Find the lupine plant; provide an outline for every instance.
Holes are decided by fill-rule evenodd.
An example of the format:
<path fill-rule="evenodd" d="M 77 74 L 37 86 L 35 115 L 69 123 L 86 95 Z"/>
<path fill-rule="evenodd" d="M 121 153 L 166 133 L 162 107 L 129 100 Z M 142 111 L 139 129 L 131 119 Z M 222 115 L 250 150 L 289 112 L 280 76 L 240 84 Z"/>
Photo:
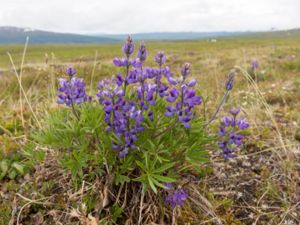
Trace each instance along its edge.
<path fill-rule="evenodd" d="M 246 118 L 243 118 L 237 119 L 237 117 L 240 112 L 240 108 L 235 108 L 237 109 L 231 109 L 230 111 L 231 117 L 224 117 L 220 125 L 219 129 L 218 134 L 221 138 L 220 144 L 220 148 L 221 148 L 225 159 L 232 158 L 237 150 L 242 144 L 244 137 L 243 135 L 239 134 L 240 131 L 246 129 L 250 126 Z"/>
<path fill-rule="evenodd" d="M 50 146 L 64 150 L 63 166 L 71 170 L 74 179 L 81 179 L 87 170 L 90 176 L 103 177 L 111 190 L 125 183 L 140 184 L 144 193 L 150 190 L 165 196 L 165 204 L 172 207 L 182 206 L 187 197 L 187 192 L 182 188 L 177 188 L 176 183 L 180 183 L 181 174 L 191 171 L 203 171 L 203 163 L 209 161 L 207 147 L 213 143 L 215 136 L 208 133 L 207 128 L 207 123 L 198 112 L 197 108 L 202 102 L 196 80 L 191 78 L 191 67 L 189 63 L 184 63 L 178 77 L 167 65 L 167 55 L 160 50 L 154 57 L 155 67 L 146 66 L 146 59 L 149 59 L 145 43 L 141 43 L 134 54 L 135 45 L 130 35 L 122 47 L 123 57 L 115 58 L 112 63 L 118 68 L 118 72 L 110 78 L 99 82 L 96 98 L 87 95 L 83 79 L 77 78 L 75 69 L 71 67 L 66 69 L 67 79 L 59 79 L 59 88 L 58 103 L 67 106 L 60 111 L 51 115 L 44 130 L 37 136 L 38 140 Z M 245 119 L 236 120 L 239 110 L 231 111 L 233 118 L 224 118 L 219 134 L 222 140 L 221 145 L 225 158 L 232 157 L 236 147 L 241 145 L 242 136 L 236 133 L 237 129 L 245 129 L 249 126 Z M 229 76 L 226 86 L 226 94 L 232 89 L 234 74 Z M 73 117 L 69 112 L 68 108 L 72 109 Z"/>

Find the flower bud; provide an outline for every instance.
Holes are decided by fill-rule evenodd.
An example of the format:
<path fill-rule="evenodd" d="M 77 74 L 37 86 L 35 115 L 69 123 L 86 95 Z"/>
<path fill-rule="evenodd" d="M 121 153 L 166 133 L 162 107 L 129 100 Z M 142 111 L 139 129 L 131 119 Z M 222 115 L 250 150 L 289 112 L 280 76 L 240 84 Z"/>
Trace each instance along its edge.
<path fill-rule="evenodd" d="M 147 57 L 147 53 L 145 44 L 143 43 L 141 43 L 139 49 L 137 56 L 141 62 L 145 61 Z"/>
<path fill-rule="evenodd" d="M 190 64 L 189 63 L 185 63 L 182 67 L 181 72 L 181 74 L 183 78 L 187 77 L 190 73 Z"/>
<path fill-rule="evenodd" d="M 165 52 L 159 51 L 155 57 L 155 62 L 160 66 L 162 66 L 166 61 L 166 57 L 164 53 Z"/>
<path fill-rule="evenodd" d="M 229 72 L 226 84 L 226 89 L 227 91 L 232 90 L 233 87 L 234 77 L 236 73 L 235 69 L 233 69 Z"/>
<path fill-rule="evenodd" d="M 124 45 L 123 46 L 122 51 L 123 49 L 124 54 L 128 57 L 133 53 L 134 49 L 134 44 L 132 39 L 130 35 L 128 35 L 128 37 Z"/>

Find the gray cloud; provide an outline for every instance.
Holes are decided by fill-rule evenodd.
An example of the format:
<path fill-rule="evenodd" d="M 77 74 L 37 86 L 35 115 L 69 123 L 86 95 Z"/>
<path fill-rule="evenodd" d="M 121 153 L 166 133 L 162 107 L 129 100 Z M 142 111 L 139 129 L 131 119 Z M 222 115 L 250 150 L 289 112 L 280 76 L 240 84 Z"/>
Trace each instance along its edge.
<path fill-rule="evenodd" d="M 25 0 L 9 0 L 2 2 L 0 10 L 0 25 L 10 25 L 65 32 L 94 33 L 98 32 L 111 33 L 126 33 L 160 31 L 195 31 L 244 30 L 267 30 L 273 27 L 281 29 L 300 27 L 300 1 L 298 0 L 192 0 L 93 0 Z"/>

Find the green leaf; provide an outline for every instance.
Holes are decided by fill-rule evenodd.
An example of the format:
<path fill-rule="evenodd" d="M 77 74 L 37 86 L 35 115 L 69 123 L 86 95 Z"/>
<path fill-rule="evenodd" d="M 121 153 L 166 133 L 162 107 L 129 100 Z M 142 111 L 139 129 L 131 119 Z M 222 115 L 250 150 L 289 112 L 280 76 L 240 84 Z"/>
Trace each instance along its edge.
<path fill-rule="evenodd" d="M 158 175 L 154 174 L 153 177 L 162 182 L 169 183 L 177 181 L 176 180 L 176 179 L 169 177 Z"/>
<path fill-rule="evenodd" d="M 112 220 L 116 223 L 118 218 L 120 218 L 122 214 L 123 210 L 122 207 L 121 207 L 116 204 L 114 204 L 112 208 Z"/>
<path fill-rule="evenodd" d="M 148 183 L 147 178 L 148 180 L 148 176 L 145 174 L 142 175 L 142 176 L 135 178 L 132 180 L 137 181 L 143 183 L 143 184 Z"/>
<path fill-rule="evenodd" d="M 157 193 L 157 189 L 153 182 L 153 180 L 151 176 L 148 176 L 148 181 L 151 188 L 154 192 L 156 195 Z"/>
<path fill-rule="evenodd" d="M 143 163 L 139 161 L 136 161 L 137 165 L 144 171 L 146 172 L 147 170 Z"/>
<path fill-rule="evenodd" d="M 24 165 L 21 164 L 17 162 L 15 162 L 12 164 L 12 168 L 15 168 L 20 175 L 23 175 L 24 173 Z"/>
<path fill-rule="evenodd" d="M 130 182 L 130 178 L 127 176 L 119 174 L 118 173 L 115 179 L 115 182 L 118 186 L 118 184 L 122 184 L 126 182 L 128 182 L 126 183 Z"/>
<path fill-rule="evenodd" d="M 167 163 L 158 168 L 154 170 L 154 173 L 158 174 L 156 173 L 161 173 L 173 167 L 174 165 L 174 164 L 172 161 L 171 163 Z"/>
<path fill-rule="evenodd" d="M 155 185 L 160 187 L 164 189 L 166 188 L 165 185 L 159 182 L 155 179 L 153 178 L 152 180 Z"/>

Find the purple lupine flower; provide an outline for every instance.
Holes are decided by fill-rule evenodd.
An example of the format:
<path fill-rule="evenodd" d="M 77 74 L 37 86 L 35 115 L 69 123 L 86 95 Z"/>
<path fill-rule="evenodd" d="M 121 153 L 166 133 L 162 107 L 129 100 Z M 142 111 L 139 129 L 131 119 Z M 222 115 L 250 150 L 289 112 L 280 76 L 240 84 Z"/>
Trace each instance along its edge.
<path fill-rule="evenodd" d="M 151 110 L 150 112 L 149 110 L 148 117 L 150 120 L 151 121 L 155 120 L 154 119 L 153 115 L 153 111 Z"/>
<path fill-rule="evenodd" d="M 177 111 L 175 107 L 167 106 L 166 105 L 167 112 L 165 112 L 165 116 L 170 117 L 172 117 L 175 113 Z"/>
<path fill-rule="evenodd" d="M 233 108 L 229 110 L 231 111 L 229 111 L 231 115 L 233 115 L 235 117 L 239 114 L 240 110 L 239 106 L 238 108 Z"/>
<path fill-rule="evenodd" d="M 155 62 L 160 66 L 162 66 L 166 61 L 166 54 L 165 56 L 164 52 L 160 51 L 155 55 Z"/>
<path fill-rule="evenodd" d="M 179 94 L 176 88 L 172 88 L 169 93 L 170 93 L 169 97 L 165 99 L 167 100 L 165 101 L 172 102 L 173 102 L 178 98 Z"/>
<path fill-rule="evenodd" d="M 253 60 L 251 63 L 251 70 L 253 70 L 254 71 L 258 69 L 259 65 L 257 60 Z"/>
<path fill-rule="evenodd" d="M 242 139 L 245 138 L 241 135 L 233 133 L 235 132 L 233 131 L 231 131 L 229 135 L 230 140 L 230 144 L 233 145 L 240 146 L 242 143 Z"/>
<path fill-rule="evenodd" d="M 232 90 L 233 86 L 234 78 L 236 74 L 236 73 L 235 69 L 233 69 L 229 72 L 225 87 L 227 91 L 228 91 Z"/>
<path fill-rule="evenodd" d="M 182 67 L 181 72 L 182 77 L 185 79 L 190 73 L 190 64 L 189 63 L 185 63 Z"/>
<path fill-rule="evenodd" d="M 174 85 L 178 84 L 178 81 L 172 77 L 167 77 L 167 79 L 170 84 Z"/>
<path fill-rule="evenodd" d="M 226 134 L 226 128 L 222 126 L 219 128 L 218 135 L 221 136 L 225 136 Z"/>
<path fill-rule="evenodd" d="M 132 62 L 132 66 L 136 68 L 141 68 L 143 64 L 143 62 L 138 58 L 134 59 Z"/>
<path fill-rule="evenodd" d="M 58 91 L 59 89 L 60 94 L 58 94 L 58 98 L 59 98 L 57 102 L 59 104 L 65 104 L 69 106 L 73 104 L 80 104 L 84 102 L 91 101 L 91 97 L 86 94 L 85 86 L 86 86 L 85 82 L 81 79 L 76 77 L 72 77 L 71 80 L 68 80 L 60 78 L 59 81 L 59 86 Z"/>
<path fill-rule="evenodd" d="M 245 118 L 244 118 L 237 120 L 237 117 L 240 111 L 240 108 L 230 109 L 230 115 L 231 113 L 232 117 L 224 117 L 220 125 L 219 130 L 217 133 L 220 137 L 221 138 L 220 143 L 220 148 L 222 149 L 223 155 L 225 159 L 231 158 L 235 155 L 232 153 L 236 152 L 237 148 L 237 147 L 241 146 L 244 138 L 244 136 L 238 133 L 239 130 L 243 130 L 248 128 L 250 126 Z"/>
<path fill-rule="evenodd" d="M 141 62 L 144 62 L 145 61 L 147 57 L 147 53 L 145 44 L 143 43 L 141 43 L 138 51 L 137 56 Z"/>
<path fill-rule="evenodd" d="M 167 86 L 163 86 L 161 82 L 159 82 L 158 85 L 158 90 L 157 88 L 160 97 L 162 98 L 166 96 L 168 96 L 168 95 L 167 91 L 169 87 Z"/>
<path fill-rule="evenodd" d="M 174 104 L 176 106 L 167 106 L 166 109 L 165 116 L 170 117 L 175 115 L 182 124 L 187 128 L 191 128 L 190 122 L 194 117 L 193 108 L 197 105 L 201 105 L 202 101 L 201 97 L 196 95 L 196 91 L 192 89 L 196 84 L 196 80 L 192 80 L 188 82 L 186 80 L 187 75 L 190 73 L 190 67 L 187 62 L 182 68 L 181 79 L 175 82 L 172 80 L 175 80 L 171 75 L 168 80 L 170 81 L 170 78 L 172 78 L 170 84 L 173 84 L 173 87 L 169 90 L 169 94 L 165 101 L 167 101 Z"/>
<path fill-rule="evenodd" d="M 246 118 L 241 118 L 243 119 L 239 119 L 237 122 L 238 127 L 243 130 L 244 129 L 246 129 L 250 126 L 249 123 L 248 123 Z"/>
<path fill-rule="evenodd" d="M 230 158 L 233 158 L 234 157 L 233 153 L 237 150 L 235 148 L 229 149 L 228 147 L 228 143 L 227 141 L 223 141 L 221 142 L 220 143 L 220 147 L 222 150 L 224 159 L 226 159 L 226 160 Z"/>
<path fill-rule="evenodd" d="M 127 58 L 116 58 L 113 60 L 113 64 L 118 67 L 126 67 L 132 64 L 131 63 Z"/>
<path fill-rule="evenodd" d="M 118 86 L 122 86 L 123 82 L 124 82 L 124 78 L 119 74 L 117 74 L 116 77 L 116 83 Z"/>
<path fill-rule="evenodd" d="M 75 75 L 76 73 L 76 69 L 74 67 L 70 66 L 71 67 L 67 67 L 66 70 L 66 74 L 70 76 L 71 77 Z"/>
<path fill-rule="evenodd" d="M 235 121 L 234 118 L 229 117 L 225 116 L 222 121 L 222 125 L 225 127 L 232 126 L 234 126 Z"/>
<path fill-rule="evenodd" d="M 197 83 L 198 82 L 194 79 L 189 82 L 187 84 L 188 87 L 194 87 Z"/>
<path fill-rule="evenodd" d="M 125 43 L 122 48 L 122 50 L 126 56 L 128 59 L 129 57 L 133 52 L 134 50 L 134 44 L 132 39 L 130 35 L 128 35 L 128 37 Z"/>
<path fill-rule="evenodd" d="M 130 71 L 127 77 L 127 81 L 129 84 L 133 84 L 138 82 L 139 80 L 139 71 L 137 69 L 134 69 L 130 70 Z"/>
<path fill-rule="evenodd" d="M 105 117 L 105 121 L 107 125 L 106 131 L 113 132 L 119 138 L 119 142 L 113 142 L 113 148 L 119 150 L 119 157 L 124 157 L 130 152 L 128 151 L 135 148 L 135 142 L 137 139 L 136 134 L 144 129 L 142 125 L 144 118 L 141 110 L 138 110 L 134 101 L 126 100 L 124 95 L 124 91 L 121 85 L 123 82 L 122 76 L 116 76 L 109 80 L 104 80 L 98 84 L 99 90 L 97 95 L 100 103 L 104 107 Z"/>
<path fill-rule="evenodd" d="M 128 153 L 128 151 L 129 150 L 125 149 L 121 151 L 120 150 L 119 156 L 120 158 L 124 158 Z"/>
<path fill-rule="evenodd" d="M 155 60 L 159 67 L 158 69 L 154 68 L 148 70 L 148 78 L 155 78 L 155 82 L 156 88 L 155 93 L 156 91 L 155 97 L 155 101 L 159 95 L 162 99 L 163 98 L 169 95 L 167 92 L 169 86 L 163 84 L 162 80 L 163 76 L 172 84 L 177 84 L 177 82 L 173 77 L 173 75 L 168 67 L 163 68 L 162 66 L 165 62 L 166 61 L 166 57 L 163 52 L 157 52 L 159 53 L 155 56 Z"/>
<path fill-rule="evenodd" d="M 184 202 L 187 198 L 187 194 L 185 190 L 181 188 L 179 188 L 175 189 L 171 183 L 166 183 L 165 185 L 167 189 L 166 192 L 167 192 L 167 196 L 165 200 L 165 205 L 168 205 L 174 208 L 177 206 L 182 207 L 184 203 Z"/>

